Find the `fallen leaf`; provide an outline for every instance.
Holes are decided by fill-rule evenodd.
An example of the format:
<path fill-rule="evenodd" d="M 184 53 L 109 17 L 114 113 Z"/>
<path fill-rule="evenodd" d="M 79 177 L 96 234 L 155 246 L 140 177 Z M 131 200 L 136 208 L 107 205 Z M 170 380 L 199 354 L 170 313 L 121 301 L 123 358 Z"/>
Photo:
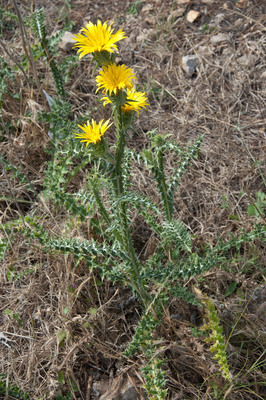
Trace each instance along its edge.
<path fill-rule="evenodd" d="M 186 18 L 188 22 L 193 23 L 198 17 L 200 13 L 197 11 L 192 10 L 190 11 L 189 11 Z"/>
<path fill-rule="evenodd" d="M 236 4 L 235 3 L 236 7 L 243 9 L 246 7 L 247 7 L 248 3 L 248 0 L 239 0 Z"/>

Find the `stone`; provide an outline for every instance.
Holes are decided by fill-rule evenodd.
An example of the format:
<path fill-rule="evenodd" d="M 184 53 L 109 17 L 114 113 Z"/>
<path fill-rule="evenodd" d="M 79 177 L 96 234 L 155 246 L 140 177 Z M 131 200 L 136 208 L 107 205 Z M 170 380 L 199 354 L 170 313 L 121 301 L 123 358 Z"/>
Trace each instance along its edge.
<path fill-rule="evenodd" d="M 67 51 L 71 51 L 72 50 L 74 45 L 77 42 L 74 39 L 74 34 L 73 34 L 70 32 L 66 31 L 62 37 L 61 41 L 58 46 L 62 49 Z"/>
<path fill-rule="evenodd" d="M 190 78 L 196 71 L 196 69 L 199 63 L 199 60 L 197 56 L 195 55 L 188 55 L 182 57 L 182 68 Z"/>
<path fill-rule="evenodd" d="M 186 18 L 188 22 L 193 23 L 198 17 L 200 13 L 199 12 L 194 10 L 190 10 L 187 14 Z"/>
<path fill-rule="evenodd" d="M 213 36 L 210 38 L 210 42 L 214 45 L 218 45 L 222 43 L 223 42 L 228 42 L 229 40 L 229 35 L 222 33 L 218 33 L 218 34 Z"/>

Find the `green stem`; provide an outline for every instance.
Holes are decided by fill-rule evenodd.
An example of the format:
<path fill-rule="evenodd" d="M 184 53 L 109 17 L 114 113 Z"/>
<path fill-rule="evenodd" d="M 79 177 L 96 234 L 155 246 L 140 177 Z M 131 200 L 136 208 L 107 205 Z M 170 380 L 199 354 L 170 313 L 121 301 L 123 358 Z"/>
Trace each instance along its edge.
<path fill-rule="evenodd" d="M 98 209 L 101 215 L 107 224 L 109 226 L 110 226 L 112 222 L 108 213 L 103 203 L 99 192 L 95 186 L 93 185 L 92 184 L 92 188 L 95 199 L 98 206 Z M 122 237 L 118 231 L 118 230 L 114 229 L 113 232 L 115 236 L 120 243 L 124 241 L 123 240 Z"/>
<path fill-rule="evenodd" d="M 157 169 L 157 181 L 159 186 L 163 201 L 167 220 L 171 222 L 172 217 L 172 213 L 171 206 L 169 202 L 167 187 L 165 179 L 164 169 L 163 160 L 163 155 L 161 150 L 160 149 L 157 156 L 157 160 L 158 166 L 154 167 Z"/>
<path fill-rule="evenodd" d="M 164 171 L 164 158 L 162 149 L 158 149 L 158 152 L 155 153 L 156 157 L 153 163 L 154 175 L 155 178 L 161 195 L 165 213 L 167 221 L 171 222 L 172 218 L 172 207 L 170 203 L 171 199 L 169 199 L 168 190 L 167 191 L 168 188 L 166 182 Z M 173 250 L 172 248 L 168 247 L 168 257 L 170 261 L 172 260 L 172 256 Z"/>
<path fill-rule="evenodd" d="M 161 192 L 164 205 L 166 216 L 167 220 L 170 221 L 172 220 L 172 213 L 171 208 L 169 202 L 167 191 L 167 187 L 165 181 L 164 176 L 159 178 L 160 179 L 160 183 L 162 191 Z"/>
<path fill-rule="evenodd" d="M 124 190 L 123 183 L 123 178 L 121 172 L 122 163 L 124 154 L 124 152 L 126 141 L 125 137 L 126 133 L 124 128 L 123 119 L 123 114 L 120 106 L 119 109 L 115 111 L 115 115 L 114 116 L 117 133 L 117 145 L 115 155 L 115 160 L 116 162 L 114 172 L 114 184 L 117 195 L 121 196 Z"/>
<path fill-rule="evenodd" d="M 127 218 L 126 211 L 127 206 L 125 202 L 121 202 L 120 207 L 120 220 L 122 224 L 124 243 L 125 249 L 131 261 L 133 269 L 134 276 L 132 276 L 131 285 L 134 281 L 134 287 L 139 294 L 145 306 L 147 306 L 149 302 L 150 298 L 145 288 L 142 280 L 140 277 L 140 265 L 136 255 L 136 253 L 133 245 Z"/>
<path fill-rule="evenodd" d="M 150 297 L 147 292 L 145 288 L 142 280 L 140 277 L 140 265 L 138 260 L 136 254 L 133 244 L 128 223 L 127 212 L 127 203 L 124 201 L 119 201 L 119 208 L 118 212 L 120 217 L 123 238 L 122 242 L 125 248 L 125 250 L 130 258 L 133 269 L 134 276 L 131 276 L 132 279 L 130 281 L 131 284 L 139 294 L 144 304 L 144 305 L 148 305 Z M 115 158 L 116 164 L 115 164 L 113 180 L 114 188 L 116 195 L 120 197 L 123 195 L 124 189 L 122 170 L 122 165 L 124 153 L 126 142 L 126 131 L 124 125 L 124 118 L 123 113 L 120 106 L 115 109 L 114 113 L 114 117 L 117 133 L 117 145 L 115 154 Z"/>
<path fill-rule="evenodd" d="M 102 202 L 99 192 L 93 184 L 92 183 L 92 188 L 95 199 L 99 209 L 100 213 L 105 221 L 108 225 L 111 225 L 111 220 L 107 211 Z"/>

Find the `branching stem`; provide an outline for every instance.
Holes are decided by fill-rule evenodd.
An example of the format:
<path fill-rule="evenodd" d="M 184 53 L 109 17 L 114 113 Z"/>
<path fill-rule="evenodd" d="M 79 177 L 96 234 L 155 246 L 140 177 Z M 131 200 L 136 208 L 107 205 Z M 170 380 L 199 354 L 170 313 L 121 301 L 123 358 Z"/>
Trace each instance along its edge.
<path fill-rule="evenodd" d="M 121 224 L 124 248 L 130 258 L 136 280 L 132 279 L 130 283 L 139 294 L 143 302 L 146 307 L 148 305 L 150 296 L 148 294 L 140 277 L 140 265 L 132 242 L 132 238 L 130 233 L 130 229 L 128 224 L 127 211 L 127 202 L 123 200 L 118 202 L 119 211 L 118 209 L 118 215 L 119 215 Z M 115 193 L 119 197 L 123 195 L 124 189 L 122 169 L 122 165 L 124 153 L 126 142 L 126 133 L 124 125 L 123 117 L 123 113 L 120 106 L 115 109 L 114 116 L 115 123 L 117 132 L 117 145 L 115 154 L 115 158 L 116 164 L 115 164 L 113 181 Z"/>

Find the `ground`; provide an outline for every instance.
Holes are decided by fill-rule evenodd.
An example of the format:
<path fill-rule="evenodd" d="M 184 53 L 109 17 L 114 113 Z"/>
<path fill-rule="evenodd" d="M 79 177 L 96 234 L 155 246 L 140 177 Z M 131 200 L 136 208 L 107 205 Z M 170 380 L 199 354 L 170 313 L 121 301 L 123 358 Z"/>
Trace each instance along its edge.
<path fill-rule="evenodd" d="M 226 241 L 232 232 L 238 235 L 243 228 L 249 233 L 256 223 L 264 223 L 263 206 L 258 203 L 258 198 L 265 190 L 264 163 L 265 159 L 265 102 L 266 80 L 265 57 L 265 3 L 261 0 L 200 0 L 95 1 L 87 0 L 1 1 L 1 9 L 15 14 L 14 2 L 26 20 L 36 8 L 44 7 L 47 33 L 52 36 L 72 20 L 72 32 L 76 34 L 87 21 L 114 21 L 114 29 L 124 28 L 127 38 L 119 44 L 119 56 L 122 62 L 134 69 L 140 86 L 148 94 L 149 108 L 141 112 L 135 124 L 135 132 L 129 132 L 129 145 L 139 150 L 148 144 L 146 133 L 155 129 L 162 134 L 168 134 L 183 146 L 204 134 L 198 159 L 194 161 L 184 176 L 175 200 L 175 213 L 191 232 L 195 246 L 204 249 L 206 242 L 214 246 L 220 238 Z M 53 234 L 86 235 L 73 218 L 67 226 L 65 211 L 55 210 L 42 196 L 45 172 L 49 158 L 49 127 L 39 119 L 38 113 L 48 107 L 34 80 L 33 70 L 21 62 L 24 50 L 18 22 L 2 12 L 0 19 L 2 57 L 15 68 L 14 60 L 21 63 L 26 72 L 17 71 L 14 80 L 6 78 L 7 87 L 0 103 L 2 110 L 2 129 L 0 134 L 1 174 L 0 219 L 2 226 L 0 239 L 8 237 L 10 244 L 2 259 L 0 297 L 0 332 L 2 359 L 0 367 L 3 381 L 29 395 L 31 399 L 63 399 L 67 398 L 104 400 L 145 398 L 141 372 L 142 358 L 127 360 L 121 355 L 132 338 L 141 311 L 140 304 L 127 287 L 115 286 L 107 280 L 101 281 L 96 272 L 90 273 L 82 263 L 77 266 L 73 255 L 47 254 L 37 240 L 30 244 L 26 236 L 4 232 L 6 224 L 26 215 L 38 216 Z M 185 285 L 190 288 L 197 287 L 214 301 L 227 343 L 228 364 L 235 381 L 227 387 L 207 345 L 199 334 L 204 315 L 203 309 L 173 298 L 166 308 L 162 323 L 156 334 L 165 363 L 169 399 L 222 399 L 243 400 L 263 398 L 264 366 L 266 285 L 263 270 L 265 263 L 265 249 L 259 239 L 229 255 L 227 269 L 215 266 L 200 277 L 191 278 Z M 98 113 L 97 119 L 106 118 L 109 111 L 99 106 L 92 66 L 84 57 L 70 73 L 66 89 L 75 119 L 85 113 Z M 134 242 L 136 249 L 147 257 L 153 250 L 154 240 L 142 219 L 135 217 Z M 43 56 L 34 62 L 41 85 L 49 95 L 55 96 L 55 87 Z M 149 175 L 141 172 L 132 178 L 140 190 L 158 200 Z M 198 61 L 194 73 L 189 74 L 182 68 L 182 56 L 195 55 Z M 29 190 L 27 184 L 18 179 L 4 161 L 18 169 L 27 177 L 34 189 Z M 33 47 L 37 42 L 28 22 L 26 26 L 29 41 Z M 58 48 L 57 58 L 61 59 L 76 52 Z M 81 172 L 71 184 L 73 189 L 82 183 L 85 172 Z M 197 19 L 189 21 L 189 11 L 198 11 Z M 167 161 L 166 170 L 170 175 L 173 158 Z M 252 213 L 249 206 L 254 204 L 257 212 Z M 2 397 L 12 399 L 11 394 Z"/>

